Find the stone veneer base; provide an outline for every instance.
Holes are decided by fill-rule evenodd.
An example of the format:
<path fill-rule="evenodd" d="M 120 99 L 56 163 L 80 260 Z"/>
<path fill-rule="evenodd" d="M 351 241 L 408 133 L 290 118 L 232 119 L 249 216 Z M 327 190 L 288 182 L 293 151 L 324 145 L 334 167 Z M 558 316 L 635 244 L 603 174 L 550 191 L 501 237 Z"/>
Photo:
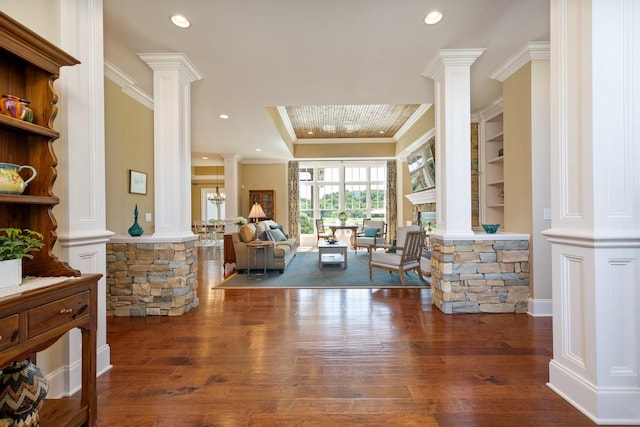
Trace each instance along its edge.
<path fill-rule="evenodd" d="M 125 238 L 120 238 L 108 243 L 106 248 L 107 266 L 107 316 L 125 317 L 157 315 L 162 316 L 179 316 L 198 306 L 199 302 L 197 295 L 197 251 L 195 240 L 164 242 L 148 238 L 138 240 Z"/>
<path fill-rule="evenodd" d="M 432 301 L 444 314 L 463 313 L 524 313 L 528 312 L 529 286 L 529 236 L 515 233 L 498 233 L 496 234 L 480 234 L 473 236 L 449 239 L 445 236 L 431 235 L 432 255 L 431 267 L 432 281 Z"/>

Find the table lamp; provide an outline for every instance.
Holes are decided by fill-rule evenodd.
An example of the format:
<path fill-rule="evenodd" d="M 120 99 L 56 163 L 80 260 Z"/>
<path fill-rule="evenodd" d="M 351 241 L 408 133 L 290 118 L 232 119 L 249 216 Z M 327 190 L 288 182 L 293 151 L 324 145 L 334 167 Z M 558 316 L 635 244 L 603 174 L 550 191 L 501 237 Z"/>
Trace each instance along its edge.
<path fill-rule="evenodd" d="M 256 202 L 253 205 L 248 216 L 249 219 L 253 222 L 257 222 L 259 218 L 261 218 L 266 217 L 266 216 L 260 204 Z"/>

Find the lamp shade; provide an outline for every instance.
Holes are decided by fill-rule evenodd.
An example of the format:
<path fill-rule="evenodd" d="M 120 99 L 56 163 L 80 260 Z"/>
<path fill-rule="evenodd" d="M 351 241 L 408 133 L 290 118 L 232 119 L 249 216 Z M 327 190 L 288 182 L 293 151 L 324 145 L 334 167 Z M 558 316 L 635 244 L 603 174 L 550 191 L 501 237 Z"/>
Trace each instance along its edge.
<path fill-rule="evenodd" d="M 260 204 L 256 202 L 257 203 L 254 203 L 248 216 L 250 220 L 251 219 L 257 219 L 261 218 L 266 217 L 266 216 Z"/>

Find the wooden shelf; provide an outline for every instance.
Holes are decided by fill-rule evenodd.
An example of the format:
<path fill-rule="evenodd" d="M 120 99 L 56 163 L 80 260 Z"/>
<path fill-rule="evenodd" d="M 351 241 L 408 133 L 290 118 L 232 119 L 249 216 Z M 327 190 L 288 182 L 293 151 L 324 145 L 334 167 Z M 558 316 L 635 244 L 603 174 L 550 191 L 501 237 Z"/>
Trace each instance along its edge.
<path fill-rule="evenodd" d="M 497 181 L 488 182 L 487 185 L 494 186 L 504 185 L 504 180 L 495 180 Z"/>
<path fill-rule="evenodd" d="M 55 139 L 59 138 L 60 134 L 58 131 L 40 126 L 35 124 L 16 119 L 8 116 L 0 115 L 0 128 L 9 129 L 16 132 L 40 136 L 44 136 Z"/>
<path fill-rule="evenodd" d="M 487 207 L 492 208 L 504 208 L 504 204 L 491 204 L 487 205 Z"/>
<path fill-rule="evenodd" d="M 502 163 L 504 159 L 504 157 L 502 156 L 498 156 L 498 157 L 488 160 L 487 159 L 487 164 L 500 163 Z"/>
<path fill-rule="evenodd" d="M 45 205 L 55 205 L 59 204 L 59 198 L 55 196 L 34 196 L 26 195 L 4 194 L 0 194 L 0 203 L 22 204 Z"/>
<path fill-rule="evenodd" d="M 496 134 L 487 138 L 487 142 L 502 142 L 503 140 L 503 132 L 500 132 Z"/>

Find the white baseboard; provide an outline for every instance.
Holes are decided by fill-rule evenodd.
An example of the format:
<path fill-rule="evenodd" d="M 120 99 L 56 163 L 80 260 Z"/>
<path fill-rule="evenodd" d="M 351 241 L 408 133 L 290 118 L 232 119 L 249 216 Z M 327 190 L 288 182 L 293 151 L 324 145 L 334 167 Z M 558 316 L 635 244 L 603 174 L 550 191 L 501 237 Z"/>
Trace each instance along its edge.
<path fill-rule="evenodd" d="M 552 317 L 553 312 L 551 299 L 531 299 L 531 297 L 528 301 L 528 314 L 534 317 Z"/>

